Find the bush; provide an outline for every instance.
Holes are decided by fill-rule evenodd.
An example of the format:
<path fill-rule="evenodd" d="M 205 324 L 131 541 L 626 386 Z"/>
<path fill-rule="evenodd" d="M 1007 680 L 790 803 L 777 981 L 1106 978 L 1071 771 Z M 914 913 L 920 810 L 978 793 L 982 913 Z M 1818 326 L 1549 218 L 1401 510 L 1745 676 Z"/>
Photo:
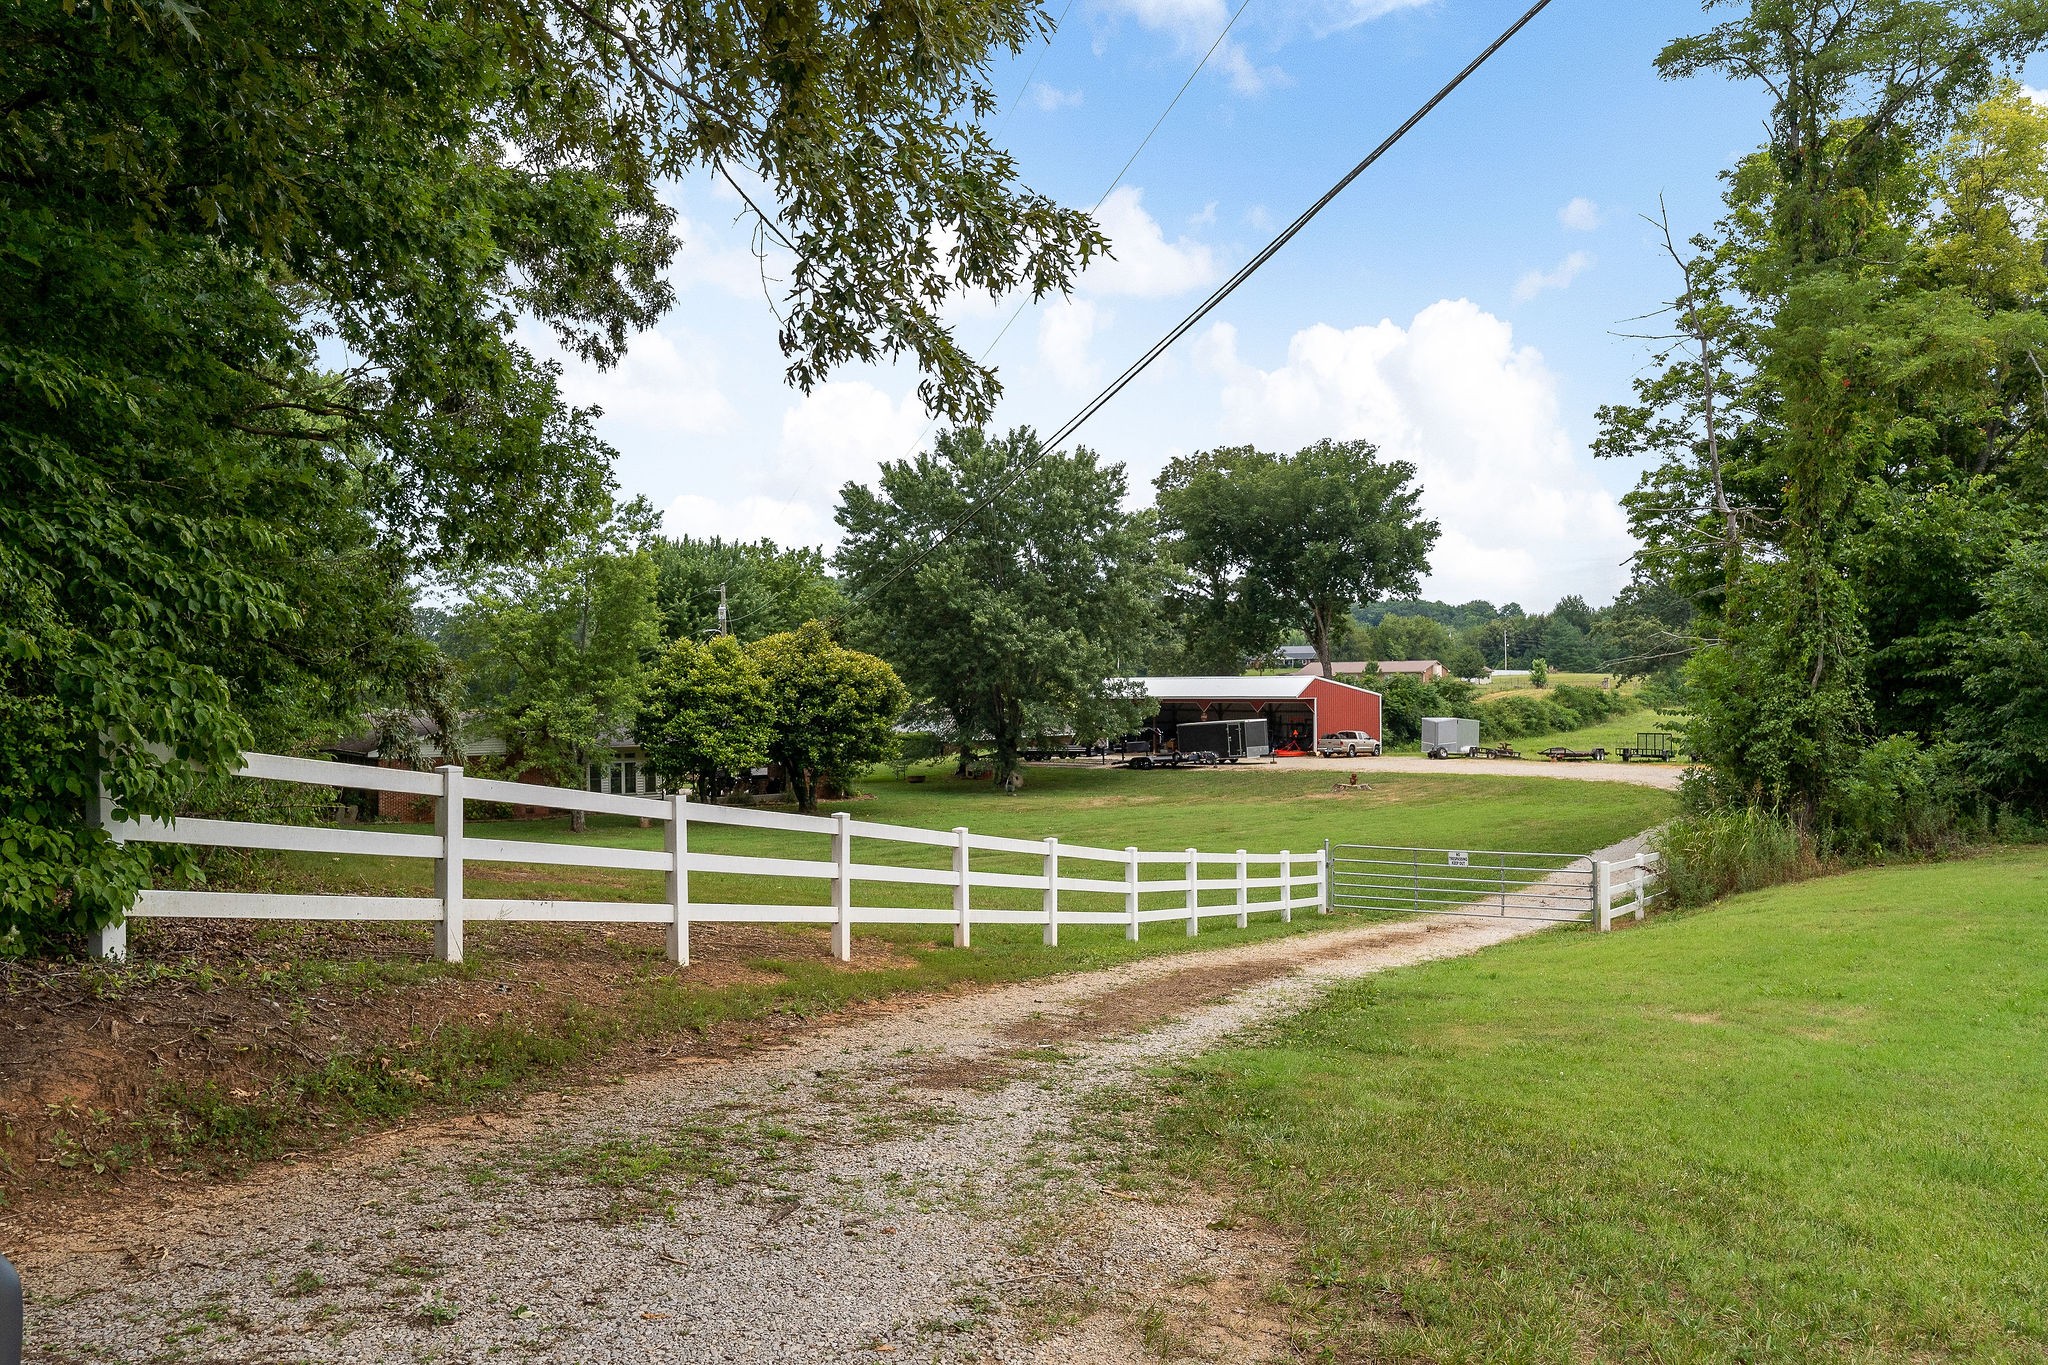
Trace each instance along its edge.
<path fill-rule="evenodd" d="M 1820 865 L 1807 839 L 1785 818 L 1751 805 L 1691 814 L 1674 819 L 1656 833 L 1652 842 L 1663 859 L 1664 888 L 1671 904 L 1682 907 L 1703 905 L 1720 898 L 1813 875 Z"/>
<path fill-rule="evenodd" d="M 1617 693 L 1579 686 L 1561 684 L 1539 696 L 1531 692 L 1510 693 L 1484 704 L 1480 714 L 1483 740 L 1510 740 L 1535 735 L 1572 731 L 1642 708 L 1638 701 Z"/>
<path fill-rule="evenodd" d="M 1931 851 L 1955 842 L 1963 832 L 1968 789 L 1960 774 L 1955 749 L 1944 744 L 1924 749 L 1914 736 L 1900 734 L 1864 749 L 1852 771 L 1838 783 L 1827 804 L 1825 833 L 1829 851 L 1852 856 Z"/>

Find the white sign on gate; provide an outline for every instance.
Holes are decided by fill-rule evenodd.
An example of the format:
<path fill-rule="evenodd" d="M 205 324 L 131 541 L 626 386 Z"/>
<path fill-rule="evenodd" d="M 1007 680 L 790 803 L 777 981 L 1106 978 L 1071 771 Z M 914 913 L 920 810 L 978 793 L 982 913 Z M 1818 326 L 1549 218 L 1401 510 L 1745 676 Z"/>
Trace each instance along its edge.
<path fill-rule="evenodd" d="M 1466 851 L 1448 851 L 1448 866 L 1455 868 L 1468 868 L 1470 864 L 1470 854 Z"/>

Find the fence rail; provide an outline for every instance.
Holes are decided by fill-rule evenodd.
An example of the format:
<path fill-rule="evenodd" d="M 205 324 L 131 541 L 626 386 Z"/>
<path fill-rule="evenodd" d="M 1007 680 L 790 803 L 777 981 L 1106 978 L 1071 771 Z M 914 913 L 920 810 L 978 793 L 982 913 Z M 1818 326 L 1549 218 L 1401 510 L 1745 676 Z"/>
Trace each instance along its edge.
<path fill-rule="evenodd" d="M 1625 860 L 1598 863 L 1595 877 L 1595 925 L 1600 932 L 1610 931 L 1614 919 L 1630 912 L 1638 923 L 1643 919 L 1649 903 L 1661 893 L 1661 857 L 1656 853 L 1647 851 Z"/>
<path fill-rule="evenodd" d="M 1061 925 L 1121 925 L 1134 941 L 1145 923 L 1181 921 L 1192 936 L 1206 918 L 1232 917 L 1241 929 L 1255 913 L 1329 912 L 1328 864 L 1323 850 L 1278 853 L 1121 850 L 907 826 L 689 802 L 683 795 L 652 798 L 471 778 L 457 765 L 425 773 L 250 753 L 239 775 L 262 780 L 422 795 L 435 801 L 435 834 L 203 819 L 125 820 L 102 792 L 99 821 L 113 840 L 417 858 L 435 863 L 434 896 L 323 895 L 163 889 L 142 891 L 128 917 L 368 921 L 434 923 L 436 956 L 459 962 L 468 921 L 664 924 L 670 960 L 688 965 L 692 923 L 789 923 L 830 925 L 834 956 L 850 961 L 855 924 L 952 924 L 954 945 L 967 948 L 974 924 L 1038 924 L 1048 947 L 1057 944 Z M 487 862 L 663 872 L 666 892 L 660 902 L 476 899 L 465 894 L 465 868 Z M 664 826 L 662 850 L 473 837 L 465 830 L 464 803 L 473 799 L 643 818 Z M 792 878 L 829 884 L 829 904 L 799 905 L 692 900 L 691 873 Z M 830 836 L 829 860 L 692 850 L 688 835 L 693 824 Z M 951 907 L 855 906 L 853 888 L 863 883 L 950 888 Z M 932 868 L 853 860 L 853 840 L 950 848 L 951 867 Z M 1039 891 L 1040 906 L 1024 910 L 975 905 L 976 890 Z M 1038 858 L 1036 872 L 1000 871 L 972 866 L 975 852 Z M 126 958 L 126 923 L 99 931 L 92 948 L 99 957 Z M 1067 894 L 1121 897 L 1115 911 L 1062 906 Z M 1074 863 L 1115 865 L 1114 875 L 1073 875 Z M 1148 880 L 1147 867 L 1174 867 L 1181 875 Z"/>

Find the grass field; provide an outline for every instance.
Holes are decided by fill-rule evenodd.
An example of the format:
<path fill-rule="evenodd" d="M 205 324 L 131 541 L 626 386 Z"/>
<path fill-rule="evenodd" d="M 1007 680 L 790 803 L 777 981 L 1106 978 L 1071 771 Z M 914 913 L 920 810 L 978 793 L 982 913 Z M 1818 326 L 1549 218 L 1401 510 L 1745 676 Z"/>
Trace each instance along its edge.
<path fill-rule="evenodd" d="M 1494 675 L 1478 690 L 1482 698 L 1512 691 L 1530 690 L 1533 685 L 1525 673 L 1515 676 Z M 1598 689 L 1604 681 L 1611 680 L 1613 675 L 1608 673 L 1570 673 L 1553 671 L 1548 674 L 1547 686 L 1565 684 Z"/>
<path fill-rule="evenodd" d="M 1540 778 L 1372 774 L 1365 788 L 1338 792 L 1336 774 L 1248 769 L 1136 772 L 1124 769 L 1044 767 L 1031 770 L 1025 790 L 1013 797 L 937 772 L 920 784 L 888 776 L 865 784 L 863 798 L 823 807 L 850 810 L 863 820 L 944 829 L 965 825 L 980 833 L 1121 848 L 1308 852 L 1332 841 L 1544 851 L 1589 852 L 1639 832 L 1670 814 L 1669 794 L 1617 784 L 1574 784 L 1569 793 Z M 467 873 L 468 892 L 477 897 L 660 899 L 660 874 L 477 863 Z M 287 854 L 279 864 L 261 864 L 263 879 L 300 888 L 425 895 L 432 884 L 432 864 L 422 860 Z M 566 819 L 471 822 L 477 837 L 601 843 L 659 849 L 663 833 L 623 818 L 593 817 L 585 835 L 570 835 Z M 829 892 L 822 881 L 697 874 L 691 893 L 700 900 L 824 904 Z M 829 857 L 828 837 L 697 825 L 691 835 L 694 850 L 808 858 Z M 936 867 L 949 865 L 948 849 L 855 840 L 856 860 Z M 925 905 L 949 904 L 946 888 L 857 884 L 857 903 Z M 1034 858 L 976 853 L 976 866 L 988 871 L 1036 871 Z M 989 906 L 1034 906 L 1036 892 L 976 893 Z M 1170 881 L 1175 867 L 1148 867 L 1147 876 Z M 1076 895 L 1071 909 L 1113 908 L 1093 905 Z"/>
<path fill-rule="evenodd" d="M 2048 980 L 2048 851 L 2027 850 L 1944 864 L 1870 870 L 1763 892 L 1602 939 L 1553 933 L 1346 989 L 1253 1047 L 1211 1055 L 1186 1075 L 1156 1134 L 1172 1167 L 1239 1190 L 1244 1211 L 1298 1235 L 1304 1248 L 1286 1283 L 1319 1360 L 1543 1361 L 2033 1360 L 2048 1354 Z"/>

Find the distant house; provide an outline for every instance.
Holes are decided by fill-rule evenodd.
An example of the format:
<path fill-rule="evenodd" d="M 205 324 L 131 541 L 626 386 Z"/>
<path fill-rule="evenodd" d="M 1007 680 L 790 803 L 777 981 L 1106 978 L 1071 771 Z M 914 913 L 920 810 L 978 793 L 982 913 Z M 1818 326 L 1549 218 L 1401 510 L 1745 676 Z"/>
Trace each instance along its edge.
<path fill-rule="evenodd" d="M 1269 657 L 1283 667 L 1299 669 L 1302 665 L 1315 663 L 1317 657 L 1314 645 L 1283 645 L 1273 650 Z"/>
<path fill-rule="evenodd" d="M 1334 675 L 1349 676 L 1368 674 L 1375 671 L 1381 676 L 1409 676 L 1426 683 L 1439 681 L 1448 676 L 1448 670 L 1437 660 L 1407 660 L 1403 661 L 1382 661 L 1377 664 L 1354 661 L 1335 662 L 1332 666 Z M 1298 670 L 1298 676 L 1318 675 L 1321 671 L 1319 664 L 1312 663 Z"/>
<path fill-rule="evenodd" d="M 606 756 L 589 764 L 585 777 L 589 790 L 626 794 L 653 794 L 661 788 L 644 766 L 644 756 L 634 739 L 621 735 L 606 745 Z M 432 818 L 433 800 L 399 793 L 342 788 L 341 803 L 356 810 L 359 819 L 414 821 Z M 411 766 L 401 759 L 381 753 L 373 736 L 361 736 L 325 745 L 327 756 L 341 763 L 385 767 Z M 476 759 L 503 759 L 509 750 L 501 737 L 464 737 L 460 759 L 465 765 Z M 414 722 L 422 761 L 429 767 L 446 762 L 431 725 L 423 719 Z M 553 778 L 529 768 L 513 775 L 511 781 L 554 786 Z M 547 807 L 514 804 L 513 818 L 540 818 L 552 813 Z"/>

